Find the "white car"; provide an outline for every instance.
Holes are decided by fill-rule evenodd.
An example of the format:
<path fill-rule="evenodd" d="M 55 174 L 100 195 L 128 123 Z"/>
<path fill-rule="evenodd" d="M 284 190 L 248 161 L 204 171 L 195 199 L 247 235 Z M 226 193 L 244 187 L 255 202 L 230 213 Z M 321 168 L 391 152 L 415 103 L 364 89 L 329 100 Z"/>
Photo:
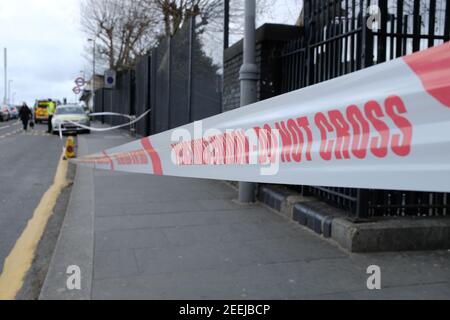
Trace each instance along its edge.
<path fill-rule="evenodd" d="M 53 134 L 58 134 L 61 126 L 61 131 L 64 133 L 74 132 L 75 133 L 90 133 L 91 130 L 77 126 L 74 123 L 78 123 L 84 126 L 90 127 L 90 121 L 89 116 L 81 106 L 73 104 L 75 105 L 64 105 L 57 108 L 55 113 L 52 119 L 52 130 Z M 71 121 L 72 123 L 66 122 Z"/>

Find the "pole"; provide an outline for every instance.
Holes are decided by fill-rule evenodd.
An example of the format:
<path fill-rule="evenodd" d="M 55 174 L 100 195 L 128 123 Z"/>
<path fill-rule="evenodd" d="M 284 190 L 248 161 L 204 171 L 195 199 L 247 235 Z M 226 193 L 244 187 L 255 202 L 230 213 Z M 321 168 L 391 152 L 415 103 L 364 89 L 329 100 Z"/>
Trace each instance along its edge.
<path fill-rule="evenodd" d="M 241 96 L 241 107 L 251 104 L 257 101 L 257 82 L 259 78 L 259 72 L 255 62 L 256 61 L 255 54 L 256 41 L 255 36 L 255 27 L 256 5 L 255 0 L 245 0 L 245 22 L 244 45 L 243 64 L 240 70 Z M 242 203 L 250 203 L 255 201 L 255 197 L 256 183 L 242 182 L 239 185 L 239 201 Z"/>
<path fill-rule="evenodd" d="M 80 70 L 80 74 L 83 79 L 85 84 L 86 84 L 86 74 L 84 70 Z M 76 98 L 76 102 L 78 103 L 80 101 L 82 94 L 83 91 L 81 91 L 79 95 Z M 88 108 L 90 107 L 88 106 L 87 106 Z M 64 104 L 66 104 L 65 102 Z"/>
<path fill-rule="evenodd" d="M 91 89 L 92 91 L 92 110 L 90 111 L 95 111 L 95 86 L 96 80 L 95 82 L 96 64 L 96 40 L 95 38 L 91 39 L 91 37 L 88 41 L 93 43 L 93 66 L 91 83 L 92 87 Z"/>
<path fill-rule="evenodd" d="M 230 0 L 225 0 L 224 3 L 224 50 L 228 48 L 229 46 L 229 31 L 230 11 Z"/>
<path fill-rule="evenodd" d="M 189 122 L 193 122 L 192 103 L 192 85 L 193 73 L 192 75 L 193 67 L 193 50 L 194 46 L 193 41 L 194 43 L 195 21 L 195 17 L 190 17 L 189 34 L 189 52 L 188 73 L 188 110 Z"/>
<path fill-rule="evenodd" d="M 11 86 L 13 82 L 13 80 L 9 80 L 8 85 L 8 104 L 11 104 Z"/>
<path fill-rule="evenodd" d="M 4 104 L 8 103 L 7 102 L 7 48 L 4 48 Z"/>
<path fill-rule="evenodd" d="M 95 82 L 96 64 L 96 42 L 94 38 L 93 41 L 93 69 L 92 88 L 92 95 L 93 99 L 92 104 L 92 111 L 96 112 L 95 111 L 95 88 L 96 80 Z"/>
<path fill-rule="evenodd" d="M 167 130 L 169 130 L 172 128 L 171 123 L 171 116 L 172 118 L 171 109 L 171 104 L 172 100 L 171 93 L 172 73 L 172 38 L 170 35 L 167 37 L 168 45 L 168 59 L 167 64 L 168 62 L 167 75 L 167 93 L 168 91 L 167 98 L 167 107 L 168 113 L 167 111 L 168 117 L 167 119 L 168 123 Z"/>

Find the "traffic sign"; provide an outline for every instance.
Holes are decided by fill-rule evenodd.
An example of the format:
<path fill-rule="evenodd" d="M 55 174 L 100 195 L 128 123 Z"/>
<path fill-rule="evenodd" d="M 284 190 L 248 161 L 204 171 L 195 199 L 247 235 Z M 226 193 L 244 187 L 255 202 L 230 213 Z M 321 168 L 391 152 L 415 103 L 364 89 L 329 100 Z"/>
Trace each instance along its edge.
<path fill-rule="evenodd" d="M 116 85 L 116 78 L 117 76 L 115 71 L 113 70 L 106 70 L 104 75 L 105 83 L 105 87 L 111 89 L 115 87 Z"/>
<path fill-rule="evenodd" d="M 74 87 L 73 90 L 73 92 L 76 94 L 80 94 L 81 92 L 81 88 L 77 86 L 78 87 Z"/>
<path fill-rule="evenodd" d="M 75 84 L 79 87 L 81 87 L 85 85 L 85 79 L 81 77 L 79 77 L 75 80 Z"/>

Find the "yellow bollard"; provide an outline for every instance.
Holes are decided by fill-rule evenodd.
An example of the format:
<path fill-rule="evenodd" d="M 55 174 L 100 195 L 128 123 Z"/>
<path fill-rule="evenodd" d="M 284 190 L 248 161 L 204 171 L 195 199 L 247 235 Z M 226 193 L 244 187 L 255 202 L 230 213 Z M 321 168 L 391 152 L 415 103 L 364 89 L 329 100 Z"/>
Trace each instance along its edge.
<path fill-rule="evenodd" d="M 75 158 L 75 147 L 74 140 L 73 136 L 69 136 L 67 139 L 66 143 L 65 152 L 65 158 L 66 160 L 71 158 Z"/>

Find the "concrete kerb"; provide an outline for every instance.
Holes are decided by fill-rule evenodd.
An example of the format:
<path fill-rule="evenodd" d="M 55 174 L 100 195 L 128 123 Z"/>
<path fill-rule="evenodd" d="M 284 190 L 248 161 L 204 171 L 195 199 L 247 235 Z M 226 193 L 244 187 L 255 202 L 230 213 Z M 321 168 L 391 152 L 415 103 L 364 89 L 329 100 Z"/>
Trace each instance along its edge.
<path fill-rule="evenodd" d="M 380 219 L 375 222 L 353 223 L 346 218 L 346 213 L 312 197 L 304 197 L 299 194 L 280 186 L 270 185 L 260 185 L 258 191 L 258 200 L 287 218 L 293 220 L 310 229 L 319 235 L 332 240 L 345 250 L 355 253 L 372 252 L 407 251 L 450 249 L 450 217 L 434 218 L 430 217 L 422 218 L 390 218 Z"/>
<path fill-rule="evenodd" d="M 340 246 L 349 251 L 357 253 L 370 252 L 397 251 L 445 250 L 450 248 L 450 220 L 448 217 L 440 218 L 433 218 L 427 217 L 426 219 L 414 218 L 402 218 L 395 219 L 385 219 L 375 222 L 356 224 L 352 223 L 344 218 L 339 218 L 334 220 L 332 226 L 332 237 Z"/>

